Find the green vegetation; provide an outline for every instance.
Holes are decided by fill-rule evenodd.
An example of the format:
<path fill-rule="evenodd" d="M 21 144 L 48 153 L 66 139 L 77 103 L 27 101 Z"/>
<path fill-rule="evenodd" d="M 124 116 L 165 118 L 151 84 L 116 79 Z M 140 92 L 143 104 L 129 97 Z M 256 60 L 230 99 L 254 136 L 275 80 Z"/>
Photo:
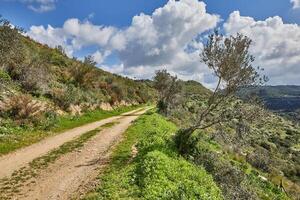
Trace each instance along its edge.
<path fill-rule="evenodd" d="M 45 137 L 62 131 L 71 128 L 108 117 L 113 116 L 132 109 L 135 106 L 154 101 L 156 92 L 149 81 L 137 81 L 106 72 L 96 67 L 92 57 L 88 55 L 83 62 L 76 59 L 67 57 L 62 47 L 58 47 L 54 49 L 36 42 L 27 37 L 23 36 L 20 28 L 13 26 L 6 20 L 0 18 L 0 155 L 31 144 L 40 140 Z"/>
<path fill-rule="evenodd" d="M 260 76 L 252 64 L 254 59 L 249 53 L 250 39 L 240 34 L 234 36 L 224 37 L 216 32 L 210 36 L 201 54 L 201 61 L 207 65 L 212 70 L 218 81 L 215 91 L 209 92 L 205 91 L 201 85 L 190 82 L 185 82 L 178 80 L 165 71 L 157 71 L 155 79 L 155 85 L 159 93 L 158 109 L 162 114 L 178 124 L 180 129 L 176 134 L 174 140 L 180 154 L 188 160 L 199 166 L 203 166 L 213 177 L 226 199 L 299 199 L 300 189 L 299 175 L 300 157 L 299 151 L 300 129 L 297 125 L 290 122 L 265 110 L 257 104 L 255 99 L 244 102 L 235 96 L 239 89 L 262 84 L 267 79 Z M 181 91 L 171 89 L 175 83 L 180 84 Z M 170 95 L 172 100 L 162 104 Z"/>
<path fill-rule="evenodd" d="M 230 150 L 225 150 L 224 146 L 219 145 L 213 138 L 213 136 L 207 133 L 197 131 L 199 132 L 195 132 L 189 142 L 190 147 L 187 154 L 192 162 L 198 165 L 204 166 L 209 173 L 213 175 L 214 179 L 221 188 L 226 199 L 289 199 L 289 197 L 284 193 L 282 189 L 267 179 L 267 174 L 251 166 L 242 155 Z"/>
<path fill-rule="evenodd" d="M 6 20 L 0 18 L 0 129 L 0 155 L 5 154 L 14 150 L 34 143 L 50 135 L 91 122 L 119 114 L 131 110 L 135 107 L 154 100 L 157 92 L 152 87 L 151 83 L 144 81 L 137 81 L 106 72 L 96 67 L 92 56 L 86 57 L 83 62 L 76 59 L 67 57 L 62 47 L 58 47 L 54 49 L 36 42 L 27 37 L 24 37 L 20 28 L 13 26 Z"/>
<path fill-rule="evenodd" d="M 254 118 L 241 119 L 235 118 L 227 122 L 220 123 L 200 131 L 194 131 L 191 137 L 187 140 L 181 137 L 180 131 L 177 132 L 175 139 L 176 143 L 180 142 L 184 150 L 183 157 L 199 166 L 203 166 L 214 178 L 214 180 L 222 191 L 225 199 L 295 199 L 299 198 L 299 176 L 300 156 L 299 152 L 300 134 L 300 128 L 295 124 L 255 105 L 243 103 L 243 109 L 254 113 Z M 183 82 L 183 89 L 180 104 L 174 106 L 167 116 L 171 120 L 184 130 L 192 124 L 197 115 L 198 107 L 205 105 L 204 102 L 207 101 L 207 91 L 199 84 L 195 84 L 191 82 Z M 227 109 L 231 109 L 229 104 Z"/>
<path fill-rule="evenodd" d="M 248 95 L 257 95 L 263 102 L 266 107 L 267 108 L 285 117 L 287 117 L 297 123 L 299 123 L 300 119 L 300 86 L 286 85 L 278 86 L 263 86 L 257 87 L 243 88 L 238 91 L 237 95 L 243 99 L 247 99 Z"/>
<path fill-rule="evenodd" d="M 0 179 L 0 192 L 1 190 L 0 198 L 7 199 L 13 195 L 18 192 L 18 188 L 35 180 L 30 180 L 35 177 L 39 174 L 40 170 L 44 169 L 51 163 L 52 163 L 63 155 L 67 153 L 71 152 L 82 147 L 88 140 L 100 132 L 100 129 L 96 129 L 83 134 L 78 138 L 73 140 L 62 145 L 58 148 L 53 150 L 45 155 L 37 158 L 30 162 L 29 166 L 21 168 L 21 169 L 13 173 L 11 178 L 7 179 Z"/>
<path fill-rule="evenodd" d="M 198 167 L 188 162 L 178 155 L 173 139 L 173 135 L 176 131 L 176 127 L 173 123 L 168 121 L 160 115 L 152 112 L 148 112 L 137 120 L 126 132 L 123 140 L 116 148 L 112 156 L 112 160 L 110 166 L 101 174 L 100 181 L 100 186 L 93 192 L 87 195 L 86 199 L 222 199 L 221 192 L 214 182 L 211 176 L 207 174 L 202 167 Z"/>
<path fill-rule="evenodd" d="M 195 111 L 193 119 L 188 127 L 179 131 L 180 135 L 177 141 L 178 148 L 181 153 L 185 153 L 185 143 L 196 130 L 209 128 L 217 124 L 229 122 L 234 119 L 238 119 L 240 120 L 253 117 L 248 110 L 243 109 L 244 105 L 240 100 L 237 100 L 235 95 L 239 88 L 247 86 L 258 85 L 263 83 L 266 77 L 261 77 L 256 68 L 253 66 L 254 58 L 249 52 L 250 45 L 252 41 L 248 37 L 238 33 L 236 36 L 230 36 L 226 37 L 216 32 L 213 34 L 209 35 L 207 42 L 200 56 L 200 60 L 211 69 L 217 80 L 217 84 L 214 90 L 210 95 L 203 99 L 202 105 L 200 104 Z M 184 95 L 180 95 L 182 86 L 182 82 L 181 82 L 171 75 L 165 70 L 157 71 L 154 78 L 154 85 L 159 94 L 159 98 L 157 106 L 160 113 L 168 115 L 170 108 L 175 109 L 180 106 L 184 105 L 183 100 L 185 99 L 177 100 Z"/>
<path fill-rule="evenodd" d="M 72 115 L 58 117 L 54 119 L 53 125 L 50 127 L 45 129 L 45 126 L 40 126 L 32 128 L 32 127 L 21 126 L 17 126 L 12 123 L 2 124 L 0 130 L 2 133 L 0 136 L 0 155 L 8 153 L 22 147 L 35 143 L 48 136 L 57 134 L 65 130 L 77 127 L 87 123 L 89 123 L 103 119 L 121 114 L 138 108 L 140 106 L 133 106 L 129 107 L 121 107 L 111 111 L 96 110 L 87 112 L 80 116 L 70 116 Z"/>

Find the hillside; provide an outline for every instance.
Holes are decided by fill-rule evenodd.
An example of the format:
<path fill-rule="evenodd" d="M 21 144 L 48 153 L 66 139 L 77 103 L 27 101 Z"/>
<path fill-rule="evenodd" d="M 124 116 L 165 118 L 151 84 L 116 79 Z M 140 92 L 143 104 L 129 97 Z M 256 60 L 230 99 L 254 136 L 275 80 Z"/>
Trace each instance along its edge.
<path fill-rule="evenodd" d="M 0 154 L 28 145 L 48 135 L 52 132 L 57 132 L 93 121 L 101 119 L 105 116 L 117 115 L 128 110 L 143 104 L 155 101 L 156 96 L 156 92 L 149 81 L 139 80 L 135 80 L 110 73 L 96 67 L 92 57 L 88 56 L 82 61 L 75 58 L 71 58 L 67 57 L 62 48 L 58 47 L 54 49 L 36 42 L 27 37 L 22 34 L 20 29 L 12 26 L 9 22 L 1 19 L 0 24 Z"/>
<path fill-rule="evenodd" d="M 267 108 L 282 115 L 289 117 L 289 118 L 294 120 L 299 121 L 300 117 L 299 113 L 300 107 L 300 86 L 286 85 L 280 85 L 276 86 L 266 86 L 254 87 L 241 90 L 238 95 L 243 98 L 246 98 L 247 95 L 253 94 L 259 96 L 262 100 Z"/>
<path fill-rule="evenodd" d="M 139 80 L 134 80 L 104 71 L 96 67 L 92 57 L 86 57 L 84 61 L 80 61 L 76 58 L 70 59 L 66 55 L 61 47 L 54 49 L 50 48 L 46 45 L 40 44 L 22 35 L 8 25 L 2 24 L 0 38 L 1 46 L 0 81 L 1 86 L 0 90 L 2 99 L 10 93 L 19 94 L 27 94 L 36 99 L 63 111 L 67 112 L 72 111 L 72 107 L 77 106 L 79 110 L 92 109 L 98 106 L 108 109 L 124 105 L 139 104 L 154 100 L 155 96 L 155 90 L 151 88 L 151 82 Z"/>
<path fill-rule="evenodd" d="M 203 166 L 214 178 L 214 180 L 221 189 L 226 199 L 298 199 L 300 190 L 299 167 L 300 153 L 299 149 L 300 137 L 300 129 L 298 125 L 267 110 L 246 103 L 242 103 L 244 108 L 250 110 L 256 110 L 254 119 L 241 122 L 235 119 L 225 123 L 219 124 L 204 130 L 195 131 L 192 138 L 186 143 L 185 149 L 185 157 L 196 165 Z M 191 84 L 191 82 L 185 82 L 183 86 L 183 97 L 179 105 L 170 113 L 166 116 L 182 128 L 186 127 L 198 116 L 197 112 L 199 108 L 207 98 L 211 92 L 204 89 L 201 84 Z M 297 89 L 293 89 L 293 94 L 297 94 Z M 279 93 L 276 88 L 275 92 Z M 291 92 L 285 92 L 291 94 Z"/>

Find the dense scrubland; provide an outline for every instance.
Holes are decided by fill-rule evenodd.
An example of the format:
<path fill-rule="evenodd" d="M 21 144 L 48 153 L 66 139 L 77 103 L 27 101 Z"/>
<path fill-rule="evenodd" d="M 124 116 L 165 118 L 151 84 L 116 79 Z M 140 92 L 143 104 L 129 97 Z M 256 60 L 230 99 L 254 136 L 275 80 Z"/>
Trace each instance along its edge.
<path fill-rule="evenodd" d="M 253 58 L 247 53 L 251 43 L 249 39 L 241 35 L 234 37 L 224 38 L 216 33 L 210 37 L 201 58 L 214 72 L 219 81 L 215 91 L 208 90 L 196 81 L 182 81 L 171 75 L 166 71 L 158 71 L 153 81 L 137 81 L 106 72 L 96 67 L 92 57 L 86 57 L 83 61 L 68 58 L 61 47 L 53 49 L 35 42 L 21 34 L 19 29 L 10 25 L 7 21 L 1 19 L 0 30 L 0 155 L 35 142 L 49 135 L 90 122 L 122 113 L 143 104 L 157 102 L 157 107 L 141 117 L 129 128 L 120 144 L 115 147 L 109 166 L 99 175 L 99 186 L 87 195 L 86 199 L 239 199 L 300 199 L 300 129 L 296 124 L 265 109 L 254 101 L 242 101 L 236 97 L 236 91 L 241 87 L 254 84 L 262 81 L 252 66 Z"/>

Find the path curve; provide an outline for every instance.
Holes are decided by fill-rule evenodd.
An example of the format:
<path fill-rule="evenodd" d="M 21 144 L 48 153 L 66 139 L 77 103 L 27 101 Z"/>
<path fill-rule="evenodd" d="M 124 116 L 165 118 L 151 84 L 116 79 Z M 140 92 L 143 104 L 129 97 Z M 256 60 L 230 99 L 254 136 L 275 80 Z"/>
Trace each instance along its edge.
<path fill-rule="evenodd" d="M 33 160 L 43 155 L 67 142 L 72 140 L 81 135 L 87 132 L 95 129 L 107 123 L 109 123 L 136 112 L 143 108 L 140 108 L 135 110 L 116 116 L 101 120 L 91 123 L 75 128 L 69 130 L 57 135 L 46 138 L 39 142 L 6 155 L 0 157 L 0 179 L 11 176 L 13 172 L 25 166 Z"/>

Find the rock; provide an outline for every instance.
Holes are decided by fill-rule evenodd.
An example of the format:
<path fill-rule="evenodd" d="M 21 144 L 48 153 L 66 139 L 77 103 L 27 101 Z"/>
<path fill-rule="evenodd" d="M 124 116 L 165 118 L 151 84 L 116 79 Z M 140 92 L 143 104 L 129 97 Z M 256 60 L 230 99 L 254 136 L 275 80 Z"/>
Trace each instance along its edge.
<path fill-rule="evenodd" d="M 103 103 L 105 102 L 101 103 L 99 107 L 101 107 L 99 108 L 106 111 L 110 111 L 113 110 L 112 106 L 108 103 Z"/>
<path fill-rule="evenodd" d="M 70 105 L 70 106 L 68 110 L 71 114 L 72 115 L 81 115 L 82 114 L 81 111 L 82 111 L 80 106 L 76 105 L 72 105 L 74 104 Z"/>
<path fill-rule="evenodd" d="M 261 180 L 265 181 L 267 181 L 269 180 L 265 177 L 260 175 L 258 176 Z"/>

